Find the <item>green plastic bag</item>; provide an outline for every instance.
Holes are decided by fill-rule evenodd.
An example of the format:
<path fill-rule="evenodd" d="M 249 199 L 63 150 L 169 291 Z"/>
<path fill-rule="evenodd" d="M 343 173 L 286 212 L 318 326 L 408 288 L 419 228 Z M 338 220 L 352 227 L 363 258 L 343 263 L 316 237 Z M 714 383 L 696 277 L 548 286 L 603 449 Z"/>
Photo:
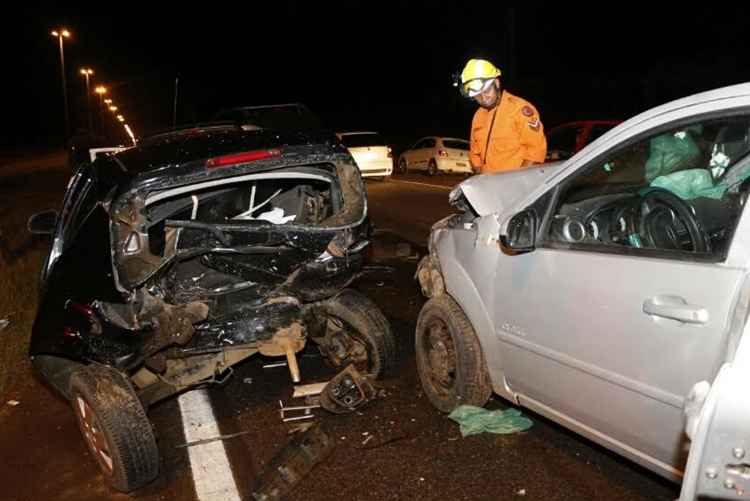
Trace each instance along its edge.
<path fill-rule="evenodd" d="M 491 411 L 483 408 L 469 405 L 461 405 L 451 412 L 448 417 L 459 424 L 461 433 L 463 437 L 486 432 L 500 434 L 508 434 L 523 431 L 528 429 L 532 426 L 533 422 L 529 419 L 523 416 L 520 411 L 516 409 L 498 410 Z"/>

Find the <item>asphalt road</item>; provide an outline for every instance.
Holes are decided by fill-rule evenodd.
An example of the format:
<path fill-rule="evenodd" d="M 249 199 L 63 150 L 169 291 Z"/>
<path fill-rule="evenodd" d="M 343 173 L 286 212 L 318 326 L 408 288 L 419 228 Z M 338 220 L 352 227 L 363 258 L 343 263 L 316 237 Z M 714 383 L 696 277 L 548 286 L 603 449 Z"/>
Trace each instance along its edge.
<path fill-rule="evenodd" d="M 293 500 L 412 500 L 538 499 L 550 500 L 675 500 L 678 487 L 526 410 L 535 425 L 528 431 L 512 435 L 483 435 L 461 438 L 457 425 L 435 410 L 423 395 L 415 370 L 413 351 L 414 324 L 424 299 L 412 277 L 431 224 L 451 211 L 447 203 L 448 188 L 413 184 L 433 182 L 427 177 L 419 177 L 403 181 L 367 182 L 370 212 L 377 229 L 370 262 L 391 268 L 364 276 L 355 286 L 378 304 L 391 323 L 399 341 L 400 362 L 395 373 L 381 382 L 384 395 L 352 414 L 332 415 L 320 410 L 312 411 L 336 446 L 330 456 L 299 482 L 287 498 Z M 251 499 L 265 468 L 290 440 L 288 423 L 281 422 L 277 402 L 291 403 L 292 384 L 286 368 L 263 368 L 273 360 L 256 357 L 238 366 L 229 383 L 206 390 L 213 417 L 183 418 L 182 402 L 174 398 L 154 407 L 149 413 L 158 434 L 162 460 L 160 477 L 152 484 L 129 496 L 107 490 L 92 458 L 88 455 L 67 403 L 31 375 L 28 365 L 22 364 L 11 388 L 0 398 L 0 490 L 2 499 L 51 499 L 83 501 L 104 499 L 179 500 L 200 499 Z M 218 441 L 229 465 L 230 473 L 214 473 L 215 456 L 198 456 L 194 451 L 203 446 L 183 447 L 200 428 L 228 438 Z M 9 195 L 25 198 L 30 192 L 63 190 L 64 177 L 58 170 L 40 172 Z M 307 350 L 299 361 L 305 382 L 324 381 L 333 375 L 313 350 Z M 415 243 L 409 256 L 393 252 L 404 240 Z M 502 409 L 510 404 L 496 398 L 488 406 Z M 449 186 L 460 179 L 445 178 L 437 182 Z"/>

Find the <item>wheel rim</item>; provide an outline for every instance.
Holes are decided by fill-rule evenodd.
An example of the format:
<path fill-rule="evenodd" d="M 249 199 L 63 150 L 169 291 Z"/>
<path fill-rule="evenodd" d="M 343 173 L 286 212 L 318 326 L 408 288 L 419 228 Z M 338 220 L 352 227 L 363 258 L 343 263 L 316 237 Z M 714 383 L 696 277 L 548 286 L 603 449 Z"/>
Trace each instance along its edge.
<path fill-rule="evenodd" d="M 85 399 L 80 395 L 76 395 L 74 408 L 81 432 L 88 447 L 103 472 L 107 475 L 112 475 L 113 471 L 113 461 L 108 442 L 96 414 Z"/>
<path fill-rule="evenodd" d="M 426 365 L 427 376 L 433 388 L 444 394 L 453 390 L 456 379 L 456 363 L 455 348 L 447 326 L 442 320 L 434 319 L 428 323 L 422 343 L 422 348 Z"/>

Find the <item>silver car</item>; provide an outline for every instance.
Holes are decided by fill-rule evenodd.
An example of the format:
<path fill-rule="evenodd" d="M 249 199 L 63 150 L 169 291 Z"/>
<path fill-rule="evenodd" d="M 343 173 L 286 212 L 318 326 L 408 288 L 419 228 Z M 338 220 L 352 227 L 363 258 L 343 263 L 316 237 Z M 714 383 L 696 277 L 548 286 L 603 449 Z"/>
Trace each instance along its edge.
<path fill-rule="evenodd" d="M 750 335 L 745 336 L 750 300 L 750 215 L 745 207 L 750 187 L 750 84 L 742 84 L 695 95 L 652 109 L 611 130 L 567 161 L 513 172 L 472 177 L 453 190 L 449 199 L 461 212 L 435 223 L 429 241 L 429 253 L 420 264 L 417 274 L 424 294 L 429 297 L 420 314 L 416 331 L 417 368 L 426 394 L 437 408 L 446 412 L 463 403 L 483 406 L 493 393 L 543 415 L 668 478 L 682 482 L 682 501 L 702 496 L 738 498 L 750 490 L 750 398 Z"/>

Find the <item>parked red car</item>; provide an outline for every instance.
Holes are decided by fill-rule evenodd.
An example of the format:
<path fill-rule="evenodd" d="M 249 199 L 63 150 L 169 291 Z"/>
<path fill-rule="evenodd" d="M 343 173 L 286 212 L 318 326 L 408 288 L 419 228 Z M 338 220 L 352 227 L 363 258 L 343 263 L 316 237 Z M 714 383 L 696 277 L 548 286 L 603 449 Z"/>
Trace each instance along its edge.
<path fill-rule="evenodd" d="M 567 123 L 558 126 L 551 129 L 547 134 L 547 150 L 546 161 L 564 160 L 569 158 L 579 151 L 585 146 L 590 143 L 621 122 L 620 120 L 587 120 Z"/>

